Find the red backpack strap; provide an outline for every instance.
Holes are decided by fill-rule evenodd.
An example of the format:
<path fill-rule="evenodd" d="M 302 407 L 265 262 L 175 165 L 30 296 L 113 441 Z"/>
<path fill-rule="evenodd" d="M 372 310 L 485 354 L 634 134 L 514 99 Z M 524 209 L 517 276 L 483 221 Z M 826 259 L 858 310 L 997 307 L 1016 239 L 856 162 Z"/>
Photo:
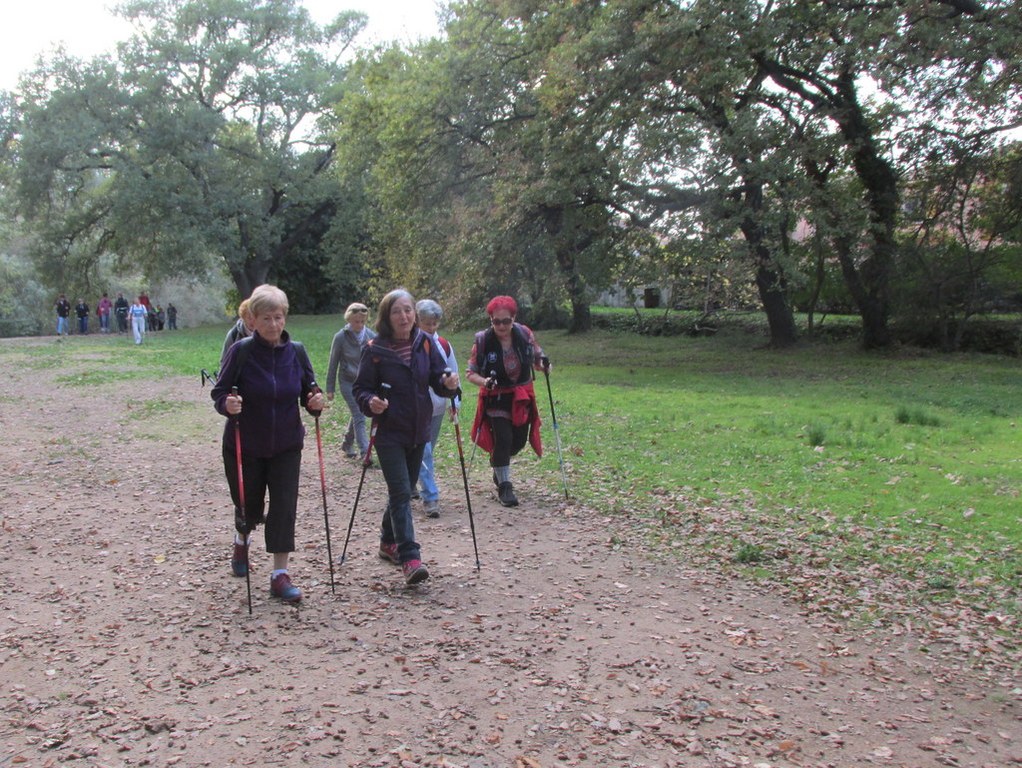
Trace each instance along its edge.
<path fill-rule="evenodd" d="M 446 356 L 449 358 L 451 354 L 452 349 L 450 344 L 444 337 L 438 336 L 438 341 L 445 352 Z"/>

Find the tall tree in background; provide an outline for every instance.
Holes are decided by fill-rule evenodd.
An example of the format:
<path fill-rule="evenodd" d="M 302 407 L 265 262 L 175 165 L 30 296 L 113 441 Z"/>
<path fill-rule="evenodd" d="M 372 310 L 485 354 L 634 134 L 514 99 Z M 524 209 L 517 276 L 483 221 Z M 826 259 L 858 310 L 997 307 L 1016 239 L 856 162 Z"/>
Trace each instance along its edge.
<path fill-rule="evenodd" d="M 362 14 L 346 13 L 321 29 L 294 0 L 266 0 L 255 4 L 241 0 L 133 0 L 121 6 L 120 13 L 135 22 L 138 34 L 119 46 L 118 58 L 101 57 L 86 63 L 59 56 L 23 81 L 16 153 L 18 210 L 36 225 L 37 251 L 56 268 L 89 271 L 102 253 L 109 252 L 150 276 L 201 273 L 211 259 L 220 259 L 243 297 L 311 236 L 326 232 L 341 192 L 331 168 L 336 148 L 322 119 L 344 81 L 345 67 L 340 58 L 366 23 Z"/>
<path fill-rule="evenodd" d="M 519 23 L 502 15 L 493 4 L 461 4 L 447 27 L 447 40 L 420 47 L 411 55 L 389 50 L 367 64 L 361 78 L 362 88 L 342 105 L 341 151 L 369 159 L 364 166 L 372 181 L 366 189 L 376 202 L 375 232 L 407 280 L 428 290 L 461 291 L 463 304 L 477 307 L 486 295 L 515 292 L 538 312 L 566 301 L 571 305 L 571 328 L 583 331 L 591 326 L 589 306 L 597 290 L 609 283 L 619 229 L 611 226 L 613 211 L 607 206 L 610 160 L 594 140 L 565 116 L 550 113 L 541 90 L 552 37 L 524 33 Z M 458 285 L 448 284 L 451 271 L 458 273 Z M 341 167 L 351 170 L 357 166 L 346 161 Z"/>

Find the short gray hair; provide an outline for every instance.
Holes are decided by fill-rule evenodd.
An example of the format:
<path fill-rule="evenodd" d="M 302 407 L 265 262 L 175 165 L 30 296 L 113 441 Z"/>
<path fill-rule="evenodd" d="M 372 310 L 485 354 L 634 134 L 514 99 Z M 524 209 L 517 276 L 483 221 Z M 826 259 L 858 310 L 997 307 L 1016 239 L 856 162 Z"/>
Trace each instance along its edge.
<path fill-rule="evenodd" d="M 429 319 L 441 320 L 443 316 L 443 309 L 437 302 L 431 299 L 424 299 L 418 301 L 415 308 L 418 315 Z"/>

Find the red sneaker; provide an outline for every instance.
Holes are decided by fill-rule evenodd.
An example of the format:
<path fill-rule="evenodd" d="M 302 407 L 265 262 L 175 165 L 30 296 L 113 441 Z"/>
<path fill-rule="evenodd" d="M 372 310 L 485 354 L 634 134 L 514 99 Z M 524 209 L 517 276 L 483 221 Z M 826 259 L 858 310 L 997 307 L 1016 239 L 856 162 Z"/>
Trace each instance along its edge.
<path fill-rule="evenodd" d="M 429 572 L 419 559 L 413 559 L 402 564 L 403 574 L 407 585 L 415 585 L 429 578 Z"/>
<path fill-rule="evenodd" d="M 393 564 L 400 565 L 400 561 L 398 549 L 398 545 L 395 543 L 385 544 L 381 542 L 379 552 L 379 557 Z"/>
<path fill-rule="evenodd" d="M 293 585 L 290 579 L 289 574 L 285 572 L 271 578 L 270 587 L 271 596 L 279 598 L 286 602 L 295 604 L 301 601 L 302 597 L 302 591 Z"/>

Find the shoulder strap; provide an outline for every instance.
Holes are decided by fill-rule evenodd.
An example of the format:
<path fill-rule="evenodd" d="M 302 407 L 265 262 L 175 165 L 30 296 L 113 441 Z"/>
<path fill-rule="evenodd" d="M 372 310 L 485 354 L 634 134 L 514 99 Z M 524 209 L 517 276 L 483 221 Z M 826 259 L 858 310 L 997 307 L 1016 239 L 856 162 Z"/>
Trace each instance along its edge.
<path fill-rule="evenodd" d="M 438 341 L 448 357 L 450 356 L 452 349 L 450 344 L 443 336 L 438 336 Z"/>
<path fill-rule="evenodd" d="M 254 340 L 252 336 L 248 336 L 235 342 L 238 347 L 238 352 L 235 361 L 234 377 L 232 387 L 236 387 L 238 383 L 243 368 L 251 351 L 251 345 Z"/>
<path fill-rule="evenodd" d="M 486 330 L 482 330 L 475 333 L 476 361 L 476 365 L 481 373 L 484 369 L 485 365 L 486 351 L 485 346 Z"/>
<path fill-rule="evenodd" d="M 295 349 L 297 358 L 303 367 L 303 370 L 307 368 L 308 370 L 313 371 L 313 377 L 314 375 L 314 370 L 309 357 L 307 350 L 301 342 L 293 341 L 291 342 Z M 317 386 L 313 378 L 312 384 Z"/>

